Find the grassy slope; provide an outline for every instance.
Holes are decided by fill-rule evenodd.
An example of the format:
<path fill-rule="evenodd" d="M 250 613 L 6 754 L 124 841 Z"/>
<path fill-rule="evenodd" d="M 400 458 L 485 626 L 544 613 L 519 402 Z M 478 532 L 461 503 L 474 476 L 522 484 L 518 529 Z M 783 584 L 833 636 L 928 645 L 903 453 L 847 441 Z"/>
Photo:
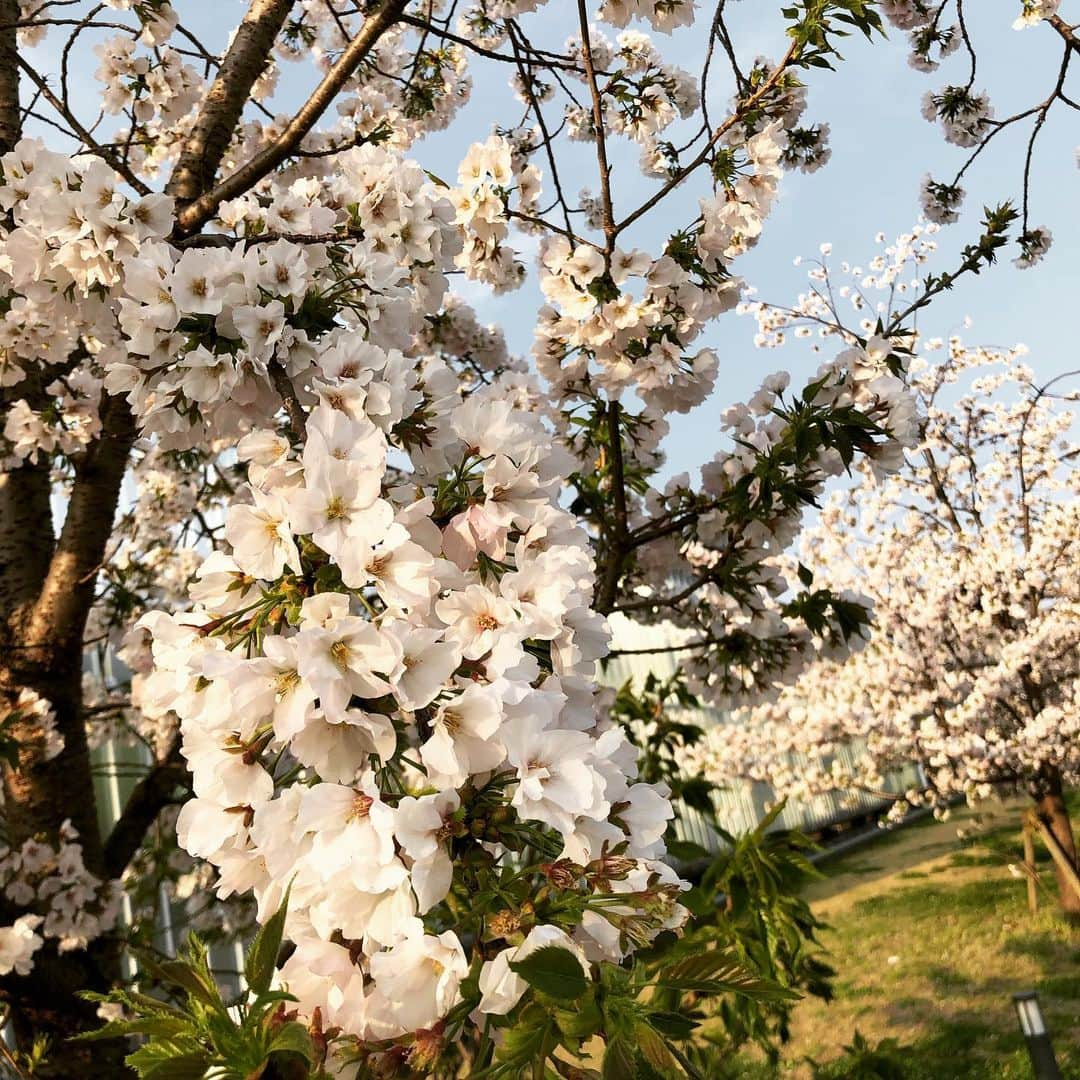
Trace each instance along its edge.
<path fill-rule="evenodd" d="M 1031 1074 L 1010 997 L 1015 991 L 1037 989 L 1064 1074 L 1080 1079 L 1080 931 L 1071 930 L 1054 915 L 1054 882 L 1048 858 L 1039 846 L 1041 882 L 1039 914 L 1027 912 L 1025 882 L 1011 875 L 1007 864 L 1020 860 L 1019 802 L 982 812 L 981 819 L 965 809 L 943 824 L 927 819 L 822 866 L 828 877 L 812 886 L 813 906 L 834 927 L 822 939 L 838 972 L 835 1002 L 806 1001 L 796 1010 L 792 1038 L 779 1074 L 748 1061 L 734 1074 L 748 1077 L 806 1076 L 805 1055 L 821 1061 L 834 1057 L 857 1029 L 873 1042 L 889 1036 L 912 1048 L 907 1058 L 911 1080 L 1025 1080 Z M 959 840 L 958 827 L 969 835 Z"/>

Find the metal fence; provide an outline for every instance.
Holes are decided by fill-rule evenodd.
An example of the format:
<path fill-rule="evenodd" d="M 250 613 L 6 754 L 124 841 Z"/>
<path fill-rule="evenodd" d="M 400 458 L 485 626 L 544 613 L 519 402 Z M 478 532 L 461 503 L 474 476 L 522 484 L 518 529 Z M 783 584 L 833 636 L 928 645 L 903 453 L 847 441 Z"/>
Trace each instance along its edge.
<path fill-rule="evenodd" d="M 103 836 L 108 834 L 138 781 L 152 763 L 152 756 L 146 746 L 110 741 L 93 751 L 91 756 L 99 823 Z M 187 918 L 183 903 L 170 901 L 165 888 L 161 885 L 153 944 L 154 948 L 172 956 L 188 934 Z M 215 945 L 210 948 L 210 964 L 226 993 L 237 993 L 240 988 L 240 973 L 243 968 L 244 944 L 238 940 L 227 944 Z M 134 977 L 135 965 L 130 955 L 125 954 L 123 960 L 127 977 Z M 121 918 L 127 922 L 131 921 L 132 913 L 129 899 L 125 894 Z"/>

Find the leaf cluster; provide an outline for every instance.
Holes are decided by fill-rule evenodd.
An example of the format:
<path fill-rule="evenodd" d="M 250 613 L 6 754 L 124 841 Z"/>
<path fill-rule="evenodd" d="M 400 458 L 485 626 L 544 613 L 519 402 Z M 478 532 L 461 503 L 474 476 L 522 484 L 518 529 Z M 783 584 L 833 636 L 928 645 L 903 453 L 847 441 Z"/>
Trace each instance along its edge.
<path fill-rule="evenodd" d="M 832 59 L 842 60 L 834 39 L 848 36 L 857 31 L 870 40 L 875 33 L 884 36 L 885 32 L 880 15 L 871 0 L 802 0 L 795 4 L 781 9 L 785 18 L 792 21 L 787 33 L 799 48 L 796 63 L 800 66 L 833 69 Z"/>
<path fill-rule="evenodd" d="M 79 1036 L 84 1040 L 139 1038 L 142 1043 L 125 1058 L 126 1064 L 143 1080 L 201 1080 L 211 1069 L 217 1080 L 315 1080 L 324 1076 L 325 1043 L 320 1031 L 311 1032 L 286 1011 L 285 1004 L 296 1000 L 289 993 L 271 988 L 284 931 L 286 904 L 259 930 L 248 951 L 244 969 L 248 992 L 240 1001 L 227 1006 L 210 970 L 207 948 L 193 935 L 179 959 L 161 960 L 148 955 L 139 956 L 140 968 L 172 997 L 171 1001 L 120 988 L 107 994 L 84 993 L 88 1000 L 122 1006 L 126 1017 L 106 1023 L 100 1030 Z"/>
<path fill-rule="evenodd" d="M 776 1002 L 792 997 L 791 992 L 749 969 L 729 948 L 716 948 L 671 958 L 670 962 L 652 965 L 636 961 L 631 968 L 609 963 L 600 965 L 600 981 L 587 981 L 579 960 L 567 950 L 554 945 L 541 948 L 511 968 L 530 985 L 531 995 L 504 1034 L 490 1064 L 469 1074 L 477 1080 L 537 1080 L 562 1076 L 568 1080 L 638 1080 L 658 1078 L 705 1080 L 709 1076 L 695 1065 L 687 1051 L 708 1015 L 701 1002 L 728 996 L 760 1002 Z M 603 1041 L 603 1053 L 590 1053 L 589 1041 L 598 1037 Z M 591 1067 L 599 1056 L 599 1069 Z"/>

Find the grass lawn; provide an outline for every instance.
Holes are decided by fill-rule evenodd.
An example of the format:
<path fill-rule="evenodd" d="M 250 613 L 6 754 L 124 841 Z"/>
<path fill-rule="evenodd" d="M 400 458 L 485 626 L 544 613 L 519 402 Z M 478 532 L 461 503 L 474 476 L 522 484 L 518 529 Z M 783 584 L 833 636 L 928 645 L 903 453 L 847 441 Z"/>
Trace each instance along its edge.
<path fill-rule="evenodd" d="M 791 1040 L 778 1071 L 748 1059 L 731 1073 L 751 1079 L 808 1077 L 807 1055 L 823 1062 L 835 1057 L 857 1029 L 872 1043 L 889 1036 L 904 1045 L 905 1080 L 1028 1080 L 1032 1074 L 1011 1001 L 1014 991 L 1037 990 L 1065 1077 L 1080 1080 L 1080 933 L 1056 918 L 1054 881 L 1049 857 L 1037 842 L 1041 882 L 1039 913 L 1028 914 L 1025 881 L 1011 875 L 1008 864 L 1020 861 L 1020 801 L 984 809 L 979 816 L 965 809 L 943 824 L 926 819 L 821 865 L 827 877 L 812 886 L 809 896 L 817 912 L 833 927 L 822 938 L 838 974 L 832 1004 L 809 999 L 796 1007 Z"/>

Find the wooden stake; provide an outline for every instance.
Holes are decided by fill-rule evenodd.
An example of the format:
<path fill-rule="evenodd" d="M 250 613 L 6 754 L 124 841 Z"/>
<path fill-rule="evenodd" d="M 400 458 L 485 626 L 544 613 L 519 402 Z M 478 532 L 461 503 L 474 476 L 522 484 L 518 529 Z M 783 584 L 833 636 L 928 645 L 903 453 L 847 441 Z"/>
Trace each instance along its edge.
<path fill-rule="evenodd" d="M 1025 815 L 1022 832 L 1024 868 L 1026 873 L 1028 910 L 1032 915 L 1038 912 L 1038 892 L 1037 888 L 1033 830 L 1030 815 Z"/>
<path fill-rule="evenodd" d="M 1057 838 L 1043 820 L 1035 815 L 1035 823 L 1048 850 L 1076 895 L 1080 898 L 1080 875 L 1072 862 L 1068 857 Z"/>

